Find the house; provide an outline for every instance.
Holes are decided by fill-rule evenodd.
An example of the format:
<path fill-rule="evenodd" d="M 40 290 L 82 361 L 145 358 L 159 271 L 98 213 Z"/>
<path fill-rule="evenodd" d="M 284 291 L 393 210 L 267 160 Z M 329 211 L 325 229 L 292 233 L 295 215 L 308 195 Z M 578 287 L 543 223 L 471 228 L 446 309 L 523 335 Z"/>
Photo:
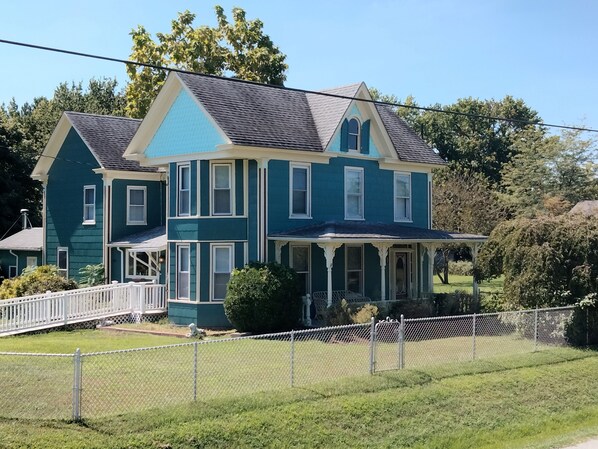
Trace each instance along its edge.
<path fill-rule="evenodd" d="M 58 123 L 31 176 L 43 182 L 43 263 L 56 265 L 60 273 L 69 278 L 77 278 L 80 269 L 89 264 L 104 264 L 107 280 L 127 281 L 146 280 L 164 281 L 164 274 L 160 262 L 165 256 L 165 175 L 155 167 L 141 167 L 137 162 L 126 160 L 121 156 L 140 124 L 140 120 L 71 112 L 65 112 Z"/>
<path fill-rule="evenodd" d="M 436 246 L 447 241 L 468 244 L 475 251 L 485 237 L 432 230 L 432 170 L 445 164 L 389 107 L 374 104 L 364 83 L 323 91 L 322 95 L 199 75 L 171 73 L 123 155 L 143 167 L 164 168 L 168 176 L 166 213 L 168 318 L 177 323 L 216 327 L 229 325 L 222 307 L 231 271 L 250 261 L 279 261 L 294 268 L 300 274 L 302 293 L 332 301 L 336 292 L 381 300 L 426 297 L 433 289 L 432 264 Z"/>
<path fill-rule="evenodd" d="M 5 279 L 15 277 L 22 273 L 26 267 L 35 267 L 40 265 L 42 261 L 43 231 L 42 227 L 32 227 L 27 217 L 28 209 L 22 209 L 22 230 L 0 241 L 0 282 Z"/>

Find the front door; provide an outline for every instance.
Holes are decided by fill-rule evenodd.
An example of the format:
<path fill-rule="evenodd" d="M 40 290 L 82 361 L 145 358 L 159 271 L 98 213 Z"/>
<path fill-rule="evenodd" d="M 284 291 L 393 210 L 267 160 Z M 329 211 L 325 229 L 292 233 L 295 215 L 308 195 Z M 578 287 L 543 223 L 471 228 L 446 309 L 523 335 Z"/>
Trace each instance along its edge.
<path fill-rule="evenodd" d="M 411 276 L 410 264 L 411 260 L 411 254 L 407 252 L 402 252 L 398 251 L 392 253 L 392 263 L 390 272 L 391 292 L 391 299 L 395 300 L 408 298 L 410 295 L 410 290 L 411 284 L 410 280 Z"/>

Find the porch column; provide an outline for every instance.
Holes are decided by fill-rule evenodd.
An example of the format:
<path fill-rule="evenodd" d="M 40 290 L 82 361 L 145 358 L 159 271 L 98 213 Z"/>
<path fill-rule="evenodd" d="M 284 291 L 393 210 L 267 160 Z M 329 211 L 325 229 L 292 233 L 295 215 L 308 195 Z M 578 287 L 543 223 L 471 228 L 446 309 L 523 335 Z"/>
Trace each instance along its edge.
<path fill-rule="evenodd" d="M 428 284 L 427 293 L 431 296 L 434 290 L 433 285 L 434 287 L 434 260 L 436 251 L 439 244 L 428 242 L 422 244 L 425 249 L 428 256 Z"/>
<path fill-rule="evenodd" d="M 381 300 L 386 302 L 386 274 L 387 258 L 389 250 L 393 245 L 390 243 L 371 243 L 378 251 L 379 256 L 380 260 L 381 278 Z"/>
<path fill-rule="evenodd" d="M 480 248 L 481 244 L 477 242 L 469 244 L 468 245 L 471 251 L 472 261 L 473 268 L 475 269 L 477 256 Z M 473 283 L 473 296 L 476 300 L 477 299 L 479 298 L 479 286 L 475 277 L 475 273 L 474 272 Z"/>
<path fill-rule="evenodd" d="M 326 242 L 328 243 L 318 243 L 318 246 L 323 249 L 326 261 L 327 273 L 327 306 L 330 307 L 332 306 L 332 275 L 333 261 L 335 252 L 341 245 L 341 243 Z"/>
<path fill-rule="evenodd" d="M 288 241 L 282 241 L 276 240 L 275 243 L 275 258 L 276 262 L 280 264 L 281 262 L 281 255 L 282 247 L 283 247 L 288 244 Z"/>

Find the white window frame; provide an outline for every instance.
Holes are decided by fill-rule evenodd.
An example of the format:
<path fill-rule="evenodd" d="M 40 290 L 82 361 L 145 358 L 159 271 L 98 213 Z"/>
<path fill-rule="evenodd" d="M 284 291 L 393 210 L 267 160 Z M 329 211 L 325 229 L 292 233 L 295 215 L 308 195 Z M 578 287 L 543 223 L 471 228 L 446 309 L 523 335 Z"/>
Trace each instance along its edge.
<path fill-rule="evenodd" d="M 177 164 L 177 180 L 176 211 L 176 216 L 181 217 L 187 217 L 191 215 L 191 184 L 192 186 L 191 177 L 191 163 L 184 163 L 182 164 Z M 187 204 L 188 212 L 181 212 L 180 193 L 183 191 L 188 191 L 188 200 Z M 181 182 L 182 178 L 181 173 L 184 168 L 188 169 L 189 177 L 189 189 L 181 189 Z"/>
<path fill-rule="evenodd" d="M 347 134 L 347 148 L 348 152 L 356 153 L 360 153 L 361 141 L 361 129 L 362 125 L 360 120 L 356 117 L 351 117 L 348 119 Z M 356 148 L 350 148 L 350 136 L 355 135 L 355 134 L 350 133 L 350 122 L 354 119 L 357 123 L 358 128 L 357 131 Z"/>
<path fill-rule="evenodd" d="M 411 173 L 405 172 L 394 172 L 393 183 L 393 198 L 394 220 L 396 222 L 412 222 L 412 180 Z M 409 192 L 409 197 L 399 197 L 397 193 L 397 178 L 400 176 L 405 176 L 408 178 Z M 406 212 L 406 217 L 399 217 L 397 207 L 397 200 L 401 199 L 402 200 L 408 198 Z"/>
<path fill-rule="evenodd" d="M 311 219 L 311 164 L 306 163 L 290 162 L 289 179 L 289 218 L 306 218 Z M 303 169 L 307 171 L 306 182 L 306 214 L 294 213 L 293 210 L 293 194 L 294 190 L 293 179 L 293 175 L 294 169 Z"/>
<path fill-rule="evenodd" d="M 365 204 L 364 200 L 365 194 L 365 182 L 364 171 L 363 167 L 345 167 L 344 176 L 344 200 L 345 220 L 365 220 L 365 209 L 364 211 Z M 355 172 L 359 173 L 361 181 L 360 205 L 362 216 L 350 216 L 348 213 L 348 193 L 347 188 L 348 184 L 347 181 L 348 173 Z"/>
<path fill-rule="evenodd" d="M 67 280 L 68 278 L 69 264 L 69 251 L 68 247 L 57 247 L 57 252 L 56 265 L 58 270 L 58 274 L 63 275 Z M 61 251 L 66 253 L 66 267 L 67 268 L 61 269 L 59 264 L 60 258 L 60 253 Z"/>
<path fill-rule="evenodd" d="M 210 212 L 212 216 L 233 216 L 235 208 L 235 197 L 234 192 L 235 188 L 234 181 L 235 178 L 234 173 L 234 164 L 231 162 L 215 162 L 210 164 Z M 215 204 L 215 194 L 216 190 L 228 190 L 226 189 L 216 189 L 215 184 L 215 175 L 216 167 L 220 166 L 225 166 L 229 168 L 229 203 L 230 207 L 229 212 L 220 212 L 216 213 L 214 210 Z"/>
<path fill-rule="evenodd" d="M 191 283 L 191 248 L 189 244 L 183 245 L 177 245 L 176 250 L 176 299 L 185 300 L 190 300 L 191 294 L 191 289 L 190 291 Z M 180 275 L 187 273 L 187 290 L 188 294 L 186 297 L 180 295 Z M 190 269 L 187 271 L 181 271 L 181 249 L 187 249 L 187 265 Z"/>
<path fill-rule="evenodd" d="M 18 272 L 17 267 L 16 265 L 10 265 L 8 268 L 8 278 L 11 279 L 18 276 Z"/>
<path fill-rule="evenodd" d="M 159 269 L 156 265 L 152 264 L 152 260 L 157 261 L 159 256 L 158 252 L 151 252 L 148 256 L 148 262 L 147 264 L 136 256 L 140 252 L 132 251 L 126 249 L 126 266 L 125 268 L 126 278 L 134 279 L 138 279 L 157 278 L 159 275 Z M 148 267 L 148 275 L 141 275 L 133 274 L 137 271 L 135 266 L 139 263 Z M 131 259 L 133 259 L 133 263 L 131 263 Z"/>
<path fill-rule="evenodd" d="M 225 248 L 229 250 L 229 272 L 227 273 L 232 273 L 234 266 L 234 260 L 235 256 L 234 252 L 235 248 L 233 243 L 219 243 L 217 244 L 211 244 L 210 253 L 210 300 L 214 302 L 222 302 L 226 298 L 215 298 L 214 284 L 214 279 L 216 274 L 222 274 L 225 272 L 215 272 L 216 250 L 219 249 Z"/>
<path fill-rule="evenodd" d="M 26 259 L 26 266 L 29 267 L 37 267 L 38 265 L 38 260 L 36 256 L 27 256 Z"/>
<path fill-rule="evenodd" d="M 96 185 L 85 185 L 83 188 L 83 225 L 92 225 L 96 223 Z M 93 203 L 86 203 L 86 194 L 87 190 L 93 190 Z M 92 214 L 91 218 L 86 218 L 86 212 L 87 208 L 90 208 Z"/>
<path fill-rule="evenodd" d="M 147 225 L 147 186 L 127 186 L 127 217 L 126 221 L 127 225 Z M 130 205 L 130 191 L 143 191 L 143 205 Z M 131 206 L 136 207 L 143 207 L 143 220 L 138 221 L 131 220 L 130 215 L 131 217 L 130 210 Z"/>
<path fill-rule="evenodd" d="M 349 287 L 348 282 L 349 272 L 360 272 L 360 281 L 361 291 L 352 293 L 364 294 L 364 268 L 365 264 L 364 257 L 364 244 L 353 244 L 351 245 L 345 245 L 345 290 L 349 291 Z M 361 266 L 360 270 L 349 270 L 348 264 L 348 260 L 349 248 L 359 248 L 361 255 Z"/>
<path fill-rule="evenodd" d="M 296 248 L 308 248 L 307 263 L 307 280 L 306 293 L 311 295 L 311 244 L 308 243 L 304 244 L 300 244 L 298 243 L 290 245 L 290 249 L 289 260 L 291 267 L 298 273 L 305 273 L 305 271 L 299 271 L 295 268 L 293 263 L 294 259 L 293 255 Z"/>

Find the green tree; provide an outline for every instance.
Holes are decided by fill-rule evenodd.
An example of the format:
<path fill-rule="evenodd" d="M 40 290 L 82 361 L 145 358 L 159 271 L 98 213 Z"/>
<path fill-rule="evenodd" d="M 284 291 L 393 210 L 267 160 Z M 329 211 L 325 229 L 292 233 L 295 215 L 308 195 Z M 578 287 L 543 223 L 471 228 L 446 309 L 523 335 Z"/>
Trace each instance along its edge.
<path fill-rule="evenodd" d="M 286 57 L 263 31 L 263 23 L 258 19 L 248 21 L 244 10 L 240 8 L 232 8 L 233 23 L 229 22 L 222 7 L 216 5 L 215 10 L 218 23 L 216 27 L 203 26 L 193 27 L 196 15 L 187 10 L 181 13 L 171 23 L 171 33 L 156 33 L 156 42 L 143 26 L 139 26 L 131 32 L 133 43 L 130 59 L 139 62 L 187 70 L 211 75 L 230 75 L 247 80 L 276 85 L 282 85 L 286 78 Z M 127 69 L 130 81 L 126 88 L 127 110 L 129 116 L 143 118 L 166 78 L 167 74 L 164 70 L 128 64 Z"/>

